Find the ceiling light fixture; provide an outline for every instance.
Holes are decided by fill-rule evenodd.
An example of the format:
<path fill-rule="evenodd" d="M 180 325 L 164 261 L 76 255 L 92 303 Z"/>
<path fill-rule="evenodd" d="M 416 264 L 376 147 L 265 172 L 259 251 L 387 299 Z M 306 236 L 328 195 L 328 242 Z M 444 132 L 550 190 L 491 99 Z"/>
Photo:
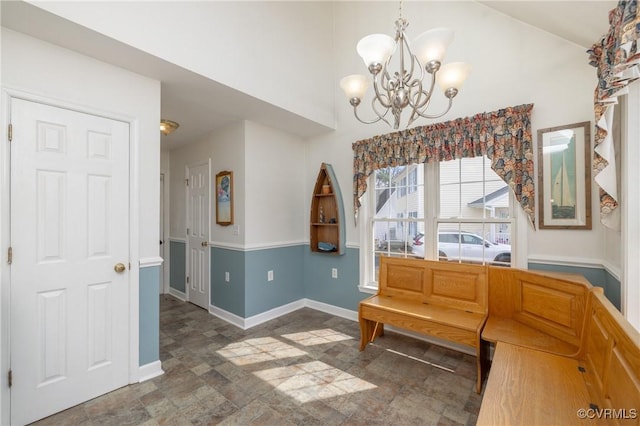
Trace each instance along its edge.
<path fill-rule="evenodd" d="M 168 135 L 174 131 L 179 127 L 179 123 L 170 120 L 162 119 L 161 118 L 160 125 L 160 130 L 164 135 Z"/>
<path fill-rule="evenodd" d="M 396 30 L 395 38 L 382 34 L 372 34 L 361 39 L 357 45 L 357 52 L 363 59 L 373 78 L 374 97 L 371 104 L 373 110 L 377 117 L 372 120 L 363 120 L 358 116 L 357 107 L 361 102 L 368 86 L 367 76 L 361 75 L 348 75 L 339 82 L 353 108 L 355 117 L 362 123 L 371 124 L 382 120 L 392 127 L 390 121 L 385 117 L 390 110 L 393 116 L 393 129 L 399 128 L 402 111 L 409 106 L 411 114 L 406 125 L 408 126 L 419 117 L 431 119 L 441 117 L 449 111 L 457 94 L 470 71 L 470 66 L 460 61 L 441 65 L 448 46 L 453 40 L 454 32 L 446 28 L 436 28 L 423 33 L 415 39 L 413 52 L 406 37 L 405 31 L 409 24 L 402 16 L 402 2 L 400 2 L 399 17 L 395 22 Z M 426 114 L 436 82 L 444 90 L 444 95 L 449 101 L 445 111 L 437 114 Z M 399 50 L 399 71 L 390 71 L 391 57 Z M 430 74 L 429 88 L 425 90 L 422 83 L 426 73 Z"/>

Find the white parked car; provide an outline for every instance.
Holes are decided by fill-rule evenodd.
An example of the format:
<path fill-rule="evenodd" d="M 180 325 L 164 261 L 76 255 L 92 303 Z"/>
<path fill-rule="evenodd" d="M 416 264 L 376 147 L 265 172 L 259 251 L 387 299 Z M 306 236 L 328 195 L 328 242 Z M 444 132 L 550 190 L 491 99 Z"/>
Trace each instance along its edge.
<path fill-rule="evenodd" d="M 439 231 L 438 243 L 439 257 L 442 260 L 455 260 L 460 259 L 464 261 L 477 262 L 481 262 L 484 260 L 491 263 L 508 264 L 511 262 L 511 246 L 503 244 L 494 243 L 487 240 L 478 235 L 464 231 Z M 412 253 L 417 257 L 424 258 L 425 253 L 424 234 L 420 233 L 414 237 L 412 248 Z"/>

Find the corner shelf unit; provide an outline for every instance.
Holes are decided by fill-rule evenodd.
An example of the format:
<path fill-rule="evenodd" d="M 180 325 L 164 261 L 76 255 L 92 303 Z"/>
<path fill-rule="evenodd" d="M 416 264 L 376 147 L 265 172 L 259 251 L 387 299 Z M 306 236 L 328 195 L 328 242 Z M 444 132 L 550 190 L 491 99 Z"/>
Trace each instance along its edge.
<path fill-rule="evenodd" d="M 345 217 L 341 191 L 331 165 L 326 163 L 322 163 L 314 188 L 311 205 L 310 220 L 310 248 L 312 252 L 337 255 L 343 255 L 345 252 Z"/>

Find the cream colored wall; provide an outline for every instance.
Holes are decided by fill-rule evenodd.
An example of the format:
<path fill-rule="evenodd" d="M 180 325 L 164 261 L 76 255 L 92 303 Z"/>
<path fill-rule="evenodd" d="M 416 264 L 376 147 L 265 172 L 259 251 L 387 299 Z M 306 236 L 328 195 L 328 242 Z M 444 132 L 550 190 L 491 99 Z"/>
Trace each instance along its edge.
<path fill-rule="evenodd" d="M 94 1 L 86 2 L 45 1 L 32 3 L 38 7 L 230 87 L 328 126 L 334 125 L 332 88 L 334 83 L 330 78 L 332 59 L 332 3 L 321 1 L 312 2 L 176 1 L 133 2 Z"/>
<path fill-rule="evenodd" d="M 170 184 L 171 198 L 170 221 L 170 238 L 184 239 L 186 235 L 186 203 L 185 166 L 201 163 L 210 159 L 212 164 L 210 184 L 213 186 L 216 173 L 225 170 L 233 171 L 234 199 L 234 223 L 240 227 L 240 234 L 234 236 L 232 226 L 220 226 L 215 223 L 215 201 L 212 194 L 211 205 L 211 216 L 210 233 L 212 242 L 235 247 L 243 247 L 245 238 L 245 204 L 244 189 L 246 184 L 244 159 L 245 155 L 245 137 L 244 122 L 237 122 L 229 125 L 212 133 L 193 143 L 170 152 L 170 170 L 171 180 Z"/>
<path fill-rule="evenodd" d="M 446 61 L 464 60 L 472 65 L 471 74 L 455 101 L 452 110 L 441 121 L 520 104 L 533 103 L 532 127 L 535 146 L 537 129 L 588 120 L 593 122 L 592 95 L 596 82 L 594 69 L 587 63 L 588 57 L 582 48 L 542 31 L 516 21 L 474 2 L 410 2 L 404 5 L 404 15 L 409 21 L 409 37 L 414 37 L 423 31 L 438 26 L 448 26 L 456 32 L 456 37 L 447 54 Z M 392 131 L 386 124 L 365 125 L 358 123 L 353 116 L 352 109 L 336 84 L 333 89 L 336 100 L 337 132 L 309 140 L 306 180 L 309 191 L 314 181 L 314 171 L 321 161 L 332 162 L 344 193 L 347 217 L 353 219 L 352 198 L 352 155 L 351 142 Z M 396 6 L 386 2 L 337 2 L 335 6 L 334 38 L 339 41 L 334 62 L 336 83 L 343 75 L 366 72 L 364 65 L 354 50 L 360 37 L 373 32 L 391 33 L 392 22 L 397 13 Z M 542 231 L 529 228 L 526 232 L 528 256 L 543 259 L 568 258 L 587 263 L 598 262 L 602 259 L 602 229 L 596 217 L 592 231 Z M 350 245 L 359 245 L 359 229 L 348 219 L 347 240 Z M 369 101 L 363 100 L 362 116 L 370 117 L 366 107 Z M 352 16 L 365 16 L 367 20 L 353 20 Z M 421 120 L 417 125 L 425 125 L 435 121 Z M 595 202 L 595 188 L 591 200 Z"/>

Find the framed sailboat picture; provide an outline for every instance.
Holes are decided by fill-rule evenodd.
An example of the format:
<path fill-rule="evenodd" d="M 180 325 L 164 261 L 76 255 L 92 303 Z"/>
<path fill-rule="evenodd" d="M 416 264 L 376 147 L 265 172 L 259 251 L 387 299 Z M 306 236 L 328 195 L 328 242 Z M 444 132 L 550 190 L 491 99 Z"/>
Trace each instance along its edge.
<path fill-rule="evenodd" d="M 591 229 L 591 175 L 590 152 L 591 139 L 590 122 L 582 122 L 564 126 L 538 130 L 538 181 L 539 203 L 539 228 L 544 229 Z"/>

